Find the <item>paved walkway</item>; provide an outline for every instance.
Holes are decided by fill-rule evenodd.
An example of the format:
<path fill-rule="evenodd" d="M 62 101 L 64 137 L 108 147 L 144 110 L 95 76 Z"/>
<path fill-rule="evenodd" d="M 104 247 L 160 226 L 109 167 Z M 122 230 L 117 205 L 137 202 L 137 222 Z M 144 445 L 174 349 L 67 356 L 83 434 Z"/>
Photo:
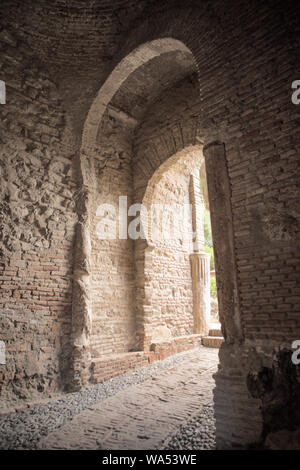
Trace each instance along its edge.
<path fill-rule="evenodd" d="M 131 386 L 111 397 L 77 415 L 72 421 L 51 433 L 39 442 L 39 449 L 54 449 L 133 450 L 143 449 L 147 450 L 162 449 L 173 435 L 178 431 L 179 427 L 201 411 L 203 406 L 212 402 L 212 391 L 215 385 L 212 375 L 217 370 L 218 356 L 218 350 L 202 347 L 189 360 L 169 369 L 163 371 L 158 375 L 138 385 Z"/>

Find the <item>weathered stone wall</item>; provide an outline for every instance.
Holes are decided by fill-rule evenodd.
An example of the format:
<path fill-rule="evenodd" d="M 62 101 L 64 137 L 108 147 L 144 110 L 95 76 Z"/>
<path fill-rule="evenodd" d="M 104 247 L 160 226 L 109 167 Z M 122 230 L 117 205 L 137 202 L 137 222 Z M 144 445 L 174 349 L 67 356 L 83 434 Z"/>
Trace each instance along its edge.
<path fill-rule="evenodd" d="M 97 183 L 94 200 L 91 208 L 92 214 L 91 236 L 92 246 L 92 277 L 91 281 L 92 315 L 91 349 L 93 357 L 106 354 L 127 352 L 136 347 L 134 304 L 134 280 L 133 243 L 132 239 L 119 239 L 123 236 L 119 231 L 119 197 L 127 195 L 127 207 L 131 206 L 132 198 L 132 185 L 131 162 L 132 154 L 130 129 L 120 118 L 112 116 L 108 111 L 104 118 L 98 135 L 99 151 L 95 159 L 95 168 Z M 107 213 L 101 211 L 101 216 L 96 217 L 97 210 L 101 204 L 110 204 L 117 212 L 108 216 L 110 220 L 110 227 L 116 233 L 111 233 L 112 239 L 102 239 L 102 236 L 97 235 L 97 225 L 105 225 L 101 222 Z M 127 216 L 126 220 L 125 231 L 127 228 Z"/>
<path fill-rule="evenodd" d="M 62 385 L 64 372 L 68 365 L 71 313 L 72 263 L 72 251 L 75 217 L 74 210 L 74 197 L 75 182 L 71 149 L 63 143 L 65 122 L 60 99 L 55 86 L 28 48 L 6 29 L 0 31 L 1 69 L 1 79 L 6 81 L 7 104 L 1 106 L 0 136 L 1 148 L 0 159 L 1 195 L 0 230 L 0 337 L 6 344 L 6 365 L 0 365 L 0 381 L 1 403 L 7 405 L 17 399 L 44 396 Z"/>
<path fill-rule="evenodd" d="M 189 256 L 193 249 L 192 217 L 188 218 L 188 209 L 185 214 L 180 212 L 180 208 L 189 207 L 190 202 L 189 193 L 189 185 L 191 173 L 194 165 L 200 162 L 200 157 L 193 159 L 190 166 L 184 163 L 182 158 L 177 162 L 158 169 L 159 177 L 156 172 L 148 184 L 143 202 L 148 211 L 148 215 L 151 220 L 151 206 L 156 205 L 162 205 L 156 215 L 158 221 L 157 226 L 158 232 L 148 233 L 148 245 L 145 251 L 144 282 L 146 311 L 144 311 L 144 321 L 145 335 L 153 340 L 166 339 L 173 336 L 180 336 L 193 333 L 193 304 L 191 270 Z M 149 220 L 149 229 L 154 228 Z"/>

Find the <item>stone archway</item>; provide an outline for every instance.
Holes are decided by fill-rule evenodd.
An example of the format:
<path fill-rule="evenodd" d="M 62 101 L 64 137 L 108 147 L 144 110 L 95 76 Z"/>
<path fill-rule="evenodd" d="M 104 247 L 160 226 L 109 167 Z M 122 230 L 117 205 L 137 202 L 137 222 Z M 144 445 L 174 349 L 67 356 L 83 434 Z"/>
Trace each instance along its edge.
<path fill-rule="evenodd" d="M 89 379 L 85 364 L 91 359 L 90 342 L 92 327 L 92 301 L 91 278 L 93 268 L 91 235 L 93 222 L 91 216 L 95 211 L 95 196 L 99 187 L 97 180 L 97 166 L 99 162 L 99 155 L 103 158 L 103 126 L 110 116 L 126 124 L 126 132 L 130 134 L 137 124 L 136 120 L 121 110 L 115 108 L 113 99 L 129 78 L 144 65 L 154 59 L 179 51 L 193 63 L 193 58 L 191 53 L 185 45 L 180 41 L 168 38 L 147 43 L 139 47 L 121 61 L 108 78 L 100 90 L 91 108 L 86 121 L 83 134 L 81 151 L 78 160 L 78 170 L 80 177 L 81 187 L 78 193 L 77 207 L 79 219 L 77 230 L 74 275 L 73 304 L 73 319 L 72 332 L 74 348 L 73 363 L 73 368 L 78 371 L 77 377 L 82 384 Z M 224 337 L 238 337 L 239 324 L 238 299 L 235 277 L 231 211 L 229 216 L 225 216 L 227 223 L 220 245 L 227 246 L 227 240 L 225 234 L 231 237 L 229 244 L 233 248 L 225 253 L 231 259 L 225 263 L 222 257 L 218 256 L 219 262 L 216 269 L 218 283 L 221 287 L 218 292 L 225 300 L 219 300 L 220 314 Z M 197 135 L 198 120 L 191 118 L 183 124 L 187 126 L 187 131 L 182 131 L 186 136 L 186 142 L 174 141 L 179 150 L 190 145 L 203 145 L 202 137 Z M 160 163 L 164 162 L 169 154 L 168 147 L 166 153 L 150 163 L 148 154 L 143 160 L 143 174 L 149 178 L 157 168 Z M 230 195 L 225 153 L 224 154 L 224 171 L 219 176 L 227 181 L 220 184 L 227 190 L 227 204 L 226 209 L 230 210 Z M 137 312 L 136 317 L 138 336 L 138 343 L 142 345 L 141 332 L 144 327 L 140 321 L 141 315 Z M 213 187 L 216 180 L 213 162 L 208 177 L 208 185 Z M 141 186 L 134 181 L 134 187 L 138 187 L 138 191 L 133 196 L 136 202 L 141 196 Z M 141 169 L 141 160 L 139 153 L 133 162 L 137 169 Z M 210 192 L 212 211 L 216 200 L 215 194 Z M 216 240 L 220 231 L 216 225 L 213 229 Z M 224 275 L 230 263 L 232 275 Z M 223 278 L 230 279 L 225 288 L 222 286 Z M 237 312 L 232 316 L 233 303 Z M 215 252 L 220 249 L 216 241 Z M 222 310 L 227 311 L 228 315 L 222 315 Z"/>
<path fill-rule="evenodd" d="M 136 283 L 137 287 L 136 296 L 136 313 L 139 329 L 138 333 L 142 349 L 151 348 L 151 343 L 157 341 L 183 335 L 198 334 L 204 334 L 206 329 L 202 320 L 209 316 L 209 301 L 206 306 L 202 301 L 204 290 L 209 289 L 209 265 L 205 264 L 206 269 L 203 277 L 207 283 L 200 288 L 196 265 L 200 256 L 205 260 L 209 257 L 204 253 L 199 253 L 199 243 L 203 245 L 202 227 L 197 225 L 203 224 L 203 215 L 195 214 L 202 208 L 195 204 L 195 182 L 199 180 L 199 172 L 204 162 L 201 145 L 191 145 L 171 156 L 159 166 L 149 180 L 144 179 L 144 187 L 142 191 L 141 175 L 137 171 L 133 176 L 138 180 L 139 194 L 143 194 L 142 203 L 147 211 L 147 220 L 143 219 L 144 232 L 148 234 L 145 240 L 137 240 L 135 245 L 136 259 Z M 151 226 L 154 217 L 159 218 L 158 232 L 156 234 Z M 169 225 L 161 227 L 169 214 Z M 166 235 L 161 229 L 166 229 L 172 231 Z M 198 180 L 195 176 L 195 170 L 198 171 Z M 157 207 L 156 213 L 151 211 Z M 189 214 L 186 209 L 191 209 Z M 203 312 L 207 306 L 207 312 Z"/>
<path fill-rule="evenodd" d="M 73 357 L 73 369 L 76 377 L 75 382 L 80 387 L 89 381 L 89 374 L 85 365 L 91 360 L 90 340 L 92 329 L 92 301 L 91 278 L 93 270 L 92 247 L 92 228 L 93 220 L 92 215 L 95 211 L 95 200 L 99 185 L 96 174 L 99 157 L 103 156 L 103 130 L 100 125 L 105 125 L 105 118 L 109 120 L 111 116 L 122 122 L 126 121 L 126 130 L 130 133 L 132 128 L 137 124 L 134 119 L 127 118 L 125 113 L 115 107 L 112 100 L 118 93 L 122 84 L 144 65 L 158 58 L 165 57 L 169 54 L 172 62 L 172 54 L 179 53 L 187 62 L 190 68 L 194 68 L 193 56 L 187 47 L 180 41 L 170 38 L 150 41 L 135 49 L 118 64 L 101 88 L 91 108 L 86 120 L 83 133 L 81 150 L 77 162 L 80 184 L 77 203 L 78 218 L 74 266 L 73 311 L 72 319 Z"/>
<path fill-rule="evenodd" d="M 99 125 L 102 121 L 106 112 L 117 115 L 121 121 L 128 121 L 129 126 L 136 126 L 135 119 L 120 110 L 115 108 L 108 92 L 111 76 L 104 85 L 104 93 L 100 91 L 86 122 L 81 151 L 78 156 L 77 165 L 80 178 L 80 189 L 78 193 L 78 218 L 74 274 L 72 335 L 73 339 L 73 372 L 74 376 L 73 385 L 80 388 L 87 385 L 91 380 L 91 371 L 94 378 L 95 363 L 91 361 L 90 341 L 92 329 L 92 297 L 91 286 L 92 264 L 92 254 L 91 231 L 94 197 L 98 187 L 95 163 L 101 150 L 101 132 Z M 214 195 L 214 190 L 209 190 L 211 211 L 214 212 L 214 207 L 222 207 L 221 214 L 224 219 L 223 229 L 219 230 L 214 223 L 213 234 L 215 242 L 215 252 L 219 254 L 216 269 L 221 324 L 223 334 L 228 344 L 232 343 L 242 337 L 241 327 L 239 319 L 239 309 L 233 236 L 231 208 L 231 198 L 225 151 L 224 145 L 202 136 L 199 126 L 199 116 L 190 115 L 178 123 L 179 134 L 169 146 L 170 140 L 162 138 L 167 143 L 165 152 L 156 155 L 153 161 L 149 160 L 149 152 L 143 160 L 138 156 L 135 162 L 144 174 L 152 175 L 158 164 L 174 153 L 174 148 L 180 150 L 188 145 L 200 143 L 205 146 L 204 151 L 207 167 L 211 165 L 207 175 L 208 186 L 215 189 L 218 196 Z M 120 73 L 120 83 L 126 83 L 126 78 L 132 76 L 132 70 L 139 70 L 142 66 L 138 68 L 128 65 L 127 70 L 127 75 Z M 180 49 L 183 54 L 187 54 L 193 60 L 191 53 L 184 47 Z M 112 97 L 117 96 L 117 90 L 113 87 L 111 93 Z M 144 364 L 145 356 L 141 356 L 140 365 Z M 140 345 L 144 338 L 140 337 L 137 341 Z M 141 325 L 137 325 L 137 331 L 141 331 Z M 154 59 L 163 55 L 155 54 Z M 98 367 L 98 373 L 102 366 L 102 362 Z M 214 167 L 221 167 L 214 172 Z M 228 271 L 228 265 L 233 269 Z M 98 108 L 99 114 L 96 120 Z M 176 46 L 179 41 L 175 40 Z"/>
<path fill-rule="evenodd" d="M 173 51 L 181 51 L 192 57 L 192 53 L 189 49 L 183 42 L 173 38 L 166 38 L 149 41 L 139 46 L 126 56 L 120 61 L 111 73 L 99 91 L 89 111 L 84 127 L 82 138 L 82 152 L 89 151 L 93 149 L 95 145 L 100 121 L 107 107 L 114 96 L 128 77 L 140 67 L 154 58 Z"/>

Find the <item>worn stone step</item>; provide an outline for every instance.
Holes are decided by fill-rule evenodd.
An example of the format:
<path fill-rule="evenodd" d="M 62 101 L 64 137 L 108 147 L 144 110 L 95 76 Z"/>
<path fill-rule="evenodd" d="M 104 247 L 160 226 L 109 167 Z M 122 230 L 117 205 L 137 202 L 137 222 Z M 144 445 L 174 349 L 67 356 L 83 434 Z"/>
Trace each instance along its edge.
<path fill-rule="evenodd" d="M 209 336 L 222 337 L 222 333 L 220 328 L 214 329 L 216 328 L 213 328 L 209 330 Z"/>
<path fill-rule="evenodd" d="M 220 348 L 221 345 L 224 340 L 224 338 L 219 336 L 206 336 L 202 338 L 202 345 L 208 347 L 216 348 Z"/>

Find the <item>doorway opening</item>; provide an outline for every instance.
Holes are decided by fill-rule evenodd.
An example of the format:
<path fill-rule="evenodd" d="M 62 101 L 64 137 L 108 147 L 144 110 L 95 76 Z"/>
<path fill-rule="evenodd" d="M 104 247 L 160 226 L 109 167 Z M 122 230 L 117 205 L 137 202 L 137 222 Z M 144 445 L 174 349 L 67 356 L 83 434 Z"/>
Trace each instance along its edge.
<path fill-rule="evenodd" d="M 78 366 L 89 360 L 91 364 L 89 382 L 99 382 L 130 369 L 136 368 L 158 359 L 199 346 L 204 338 L 211 335 L 210 320 L 211 303 L 210 292 L 210 255 L 204 247 L 204 220 L 206 191 L 202 195 L 201 172 L 205 166 L 202 148 L 197 139 L 198 120 L 189 113 L 199 96 L 198 78 L 191 52 L 183 45 L 168 39 L 141 46 L 144 51 L 133 51 L 132 56 L 120 63 L 102 87 L 91 109 L 84 129 L 81 159 L 83 207 L 80 227 L 85 244 L 82 254 L 78 253 L 79 264 L 76 268 L 76 300 L 73 304 L 73 334 Z M 145 237 L 133 239 L 120 226 L 120 218 L 128 228 L 137 215 L 135 208 L 139 203 L 147 207 L 157 204 L 190 207 L 188 219 L 181 219 L 175 209 L 175 220 L 182 233 L 172 240 L 150 240 Z M 103 218 L 107 219 L 106 238 L 99 238 L 97 227 Z M 81 258 L 85 259 L 86 273 L 82 269 Z M 113 212 L 107 213 L 107 206 L 113 206 Z M 125 218 L 123 202 L 126 197 Z M 209 339 L 206 346 L 214 346 Z"/>
<path fill-rule="evenodd" d="M 144 350 L 157 351 L 163 349 L 165 354 L 177 351 L 176 344 L 179 350 L 204 342 L 209 346 L 220 346 L 222 339 L 219 322 L 211 228 L 204 159 L 201 145 L 190 146 L 172 156 L 159 166 L 147 184 L 144 194 L 143 201 L 147 217 L 143 222 L 144 233 L 147 233 L 146 241 L 137 240 L 135 248 L 139 262 L 136 265 L 137 281 L 136 315 L 140 328 L 138 332 L 140 340 L 140 348 Z"/>

